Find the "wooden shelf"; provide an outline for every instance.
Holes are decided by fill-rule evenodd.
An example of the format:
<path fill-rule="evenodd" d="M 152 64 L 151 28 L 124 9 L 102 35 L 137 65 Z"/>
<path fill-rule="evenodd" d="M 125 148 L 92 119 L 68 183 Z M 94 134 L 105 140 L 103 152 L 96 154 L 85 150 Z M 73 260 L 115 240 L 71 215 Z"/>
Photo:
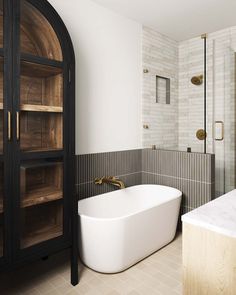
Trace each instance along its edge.
<path fill-rule="evenodd" d="M 0 102 L 0 110 L 3 110 L 3 104 L 4 103 Z"/>
<path fill-rule="evenodd" d="M 63 163 L 56 161 L 30 161 L 28 162 L 22 163 L 21 165 L 21 169 L 40 168 L 43 167 L 47 167 L 60 165 Z"/>
<path fill-rule="evenodd" d="M 61 236 L 63 233 L 62 226 L 53 224 L 52 225 L 48 224 L 45 224 L 41 225 L 40 229 L 34 230 L 25 234 L 21 242 L 21 248 L 26 248 L 39 243 L 42 242 L 47 241 L 54 238 Z"/>
<path fill-rule="evenodd" d="M 56 149 L 58 148 L 30 148 L 28 149 L 21 149 L 22 152 L 28 152 L 26 153 L 35 152 L 49 152 L 58 151 L 62 151 L 62 149 L 60 148 Z"/>
<path fill-rule="evenodd" d="M 63 63 L 62 61 L 52 60 L 54 59 L 49 59 L 44 57 L 33 55 L 34 54 L 21 53 L 21 60 L 24 61 L 25 61 L 38 64 L 51 66 L 61 68 L 63 67 Z"/>
<path fill-rule="evenodd" d="M 21 61 L 21 75 L 30 77 L 43 78 L 51 77 L 57 75 L 62 74 L 62 68 L 58 67 L 51 66 L 40 64 L 30 62 L 26 61 L 22 60 L 24 61 Z"/>
<path fill-rule="evenodd" d="M 22 104 L 20 107 L 21 111 L 25 111 L 40 112 L 50 112 L 61 113 L 63 112 L 63 108 L 58 106 L 54 106 L 40 105 L 26 104 Z M 0 110 L 1 108 L 1 103 L 0 105 Z"/>
<path fill-rule="evenodd" d="M 54 186 L 46 185 L 47 184 L 43 185 L 37 185 L 31 188 L 26 192 L 24 197 L 22 199 L 21 207 L 23 208 L 41 204 L 54 201 L 59 200 L 63 198 L 63 194 L 61 189 L 59 189 Z"/>

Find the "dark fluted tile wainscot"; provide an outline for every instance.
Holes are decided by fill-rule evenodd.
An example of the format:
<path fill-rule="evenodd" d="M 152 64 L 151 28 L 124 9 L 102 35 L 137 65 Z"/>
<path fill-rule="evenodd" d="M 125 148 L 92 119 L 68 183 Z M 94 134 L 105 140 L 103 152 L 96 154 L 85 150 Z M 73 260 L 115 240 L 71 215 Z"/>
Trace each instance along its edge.
<path fill-rule="evenodd" d="M 206 203 L 213 199 L 215 195 L 215 157 L 211 154 L 190 153 L 184 152 L 160 150 L 142 149 L 134 150 L 82 155 L 77 156 L 77 185 L 78 199 L 83 199 L 117 189 L 110 185 L 105 184 L 101 185 L 95 185 L 93 180 L 97 177 L 108 176 L 116 176 L 123 180 L 127 187 L 140 184 L 158 184 L 170 186 L 178 189 L 183 192 L 183 196 L 181 212 L 185 213 Z"/>
<path fill-rule="evenodd" d="M 142 149 L 134 150 L 112 152 L 91 154 L 81 155 L 77 156 L 77 186 L 78 198 L 82 199 L 115 190 L 117 189 L 113 186 L 105 184 L 101 185 L 95 185 L 93 180 L 97 177 L 108 176 L 115 176 L 121 178 L 124 182 L 127 187 L 139 184 L 141 184 L 142 180 L 142 163 L 141 159 L 142 155 Z"/>

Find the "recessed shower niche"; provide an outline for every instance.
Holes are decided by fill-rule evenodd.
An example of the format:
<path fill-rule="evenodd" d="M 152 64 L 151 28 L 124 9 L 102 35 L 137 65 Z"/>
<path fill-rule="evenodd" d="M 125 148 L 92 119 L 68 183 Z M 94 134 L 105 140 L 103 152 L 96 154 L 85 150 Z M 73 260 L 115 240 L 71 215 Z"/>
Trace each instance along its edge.
<path fill-rule="evenodd" d="M 156 103 L 170 104 L 170 79 L 165 77 L 159 76 L 157 74 L 156 79 Z"/>

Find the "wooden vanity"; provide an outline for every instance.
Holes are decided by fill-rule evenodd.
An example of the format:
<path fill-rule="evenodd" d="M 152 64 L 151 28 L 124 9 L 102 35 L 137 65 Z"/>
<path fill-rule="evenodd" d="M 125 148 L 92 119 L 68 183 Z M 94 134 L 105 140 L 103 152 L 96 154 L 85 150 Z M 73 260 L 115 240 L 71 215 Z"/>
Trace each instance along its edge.
<path fill-rule="evenodd" d="M 221 197 L 182 216 L 183 226 L 183 295 L 236 295 L 236 189 L 231 192 L 226 194 Z"/>

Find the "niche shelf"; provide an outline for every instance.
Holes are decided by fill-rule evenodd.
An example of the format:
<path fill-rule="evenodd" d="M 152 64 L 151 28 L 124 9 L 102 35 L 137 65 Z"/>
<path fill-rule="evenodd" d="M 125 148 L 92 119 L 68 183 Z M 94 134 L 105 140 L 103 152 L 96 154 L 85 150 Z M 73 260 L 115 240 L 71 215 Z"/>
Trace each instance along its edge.
<path fill-rule="evenodd" d="M 50 162 L 42 161 L 44 162 L 36 161 L 31 161 L 22 164 L 20 172 L 21 194 L 21 208 L 33 206 L 58 200 L 63 198 L 63 166 L 61 162 Z"/>

